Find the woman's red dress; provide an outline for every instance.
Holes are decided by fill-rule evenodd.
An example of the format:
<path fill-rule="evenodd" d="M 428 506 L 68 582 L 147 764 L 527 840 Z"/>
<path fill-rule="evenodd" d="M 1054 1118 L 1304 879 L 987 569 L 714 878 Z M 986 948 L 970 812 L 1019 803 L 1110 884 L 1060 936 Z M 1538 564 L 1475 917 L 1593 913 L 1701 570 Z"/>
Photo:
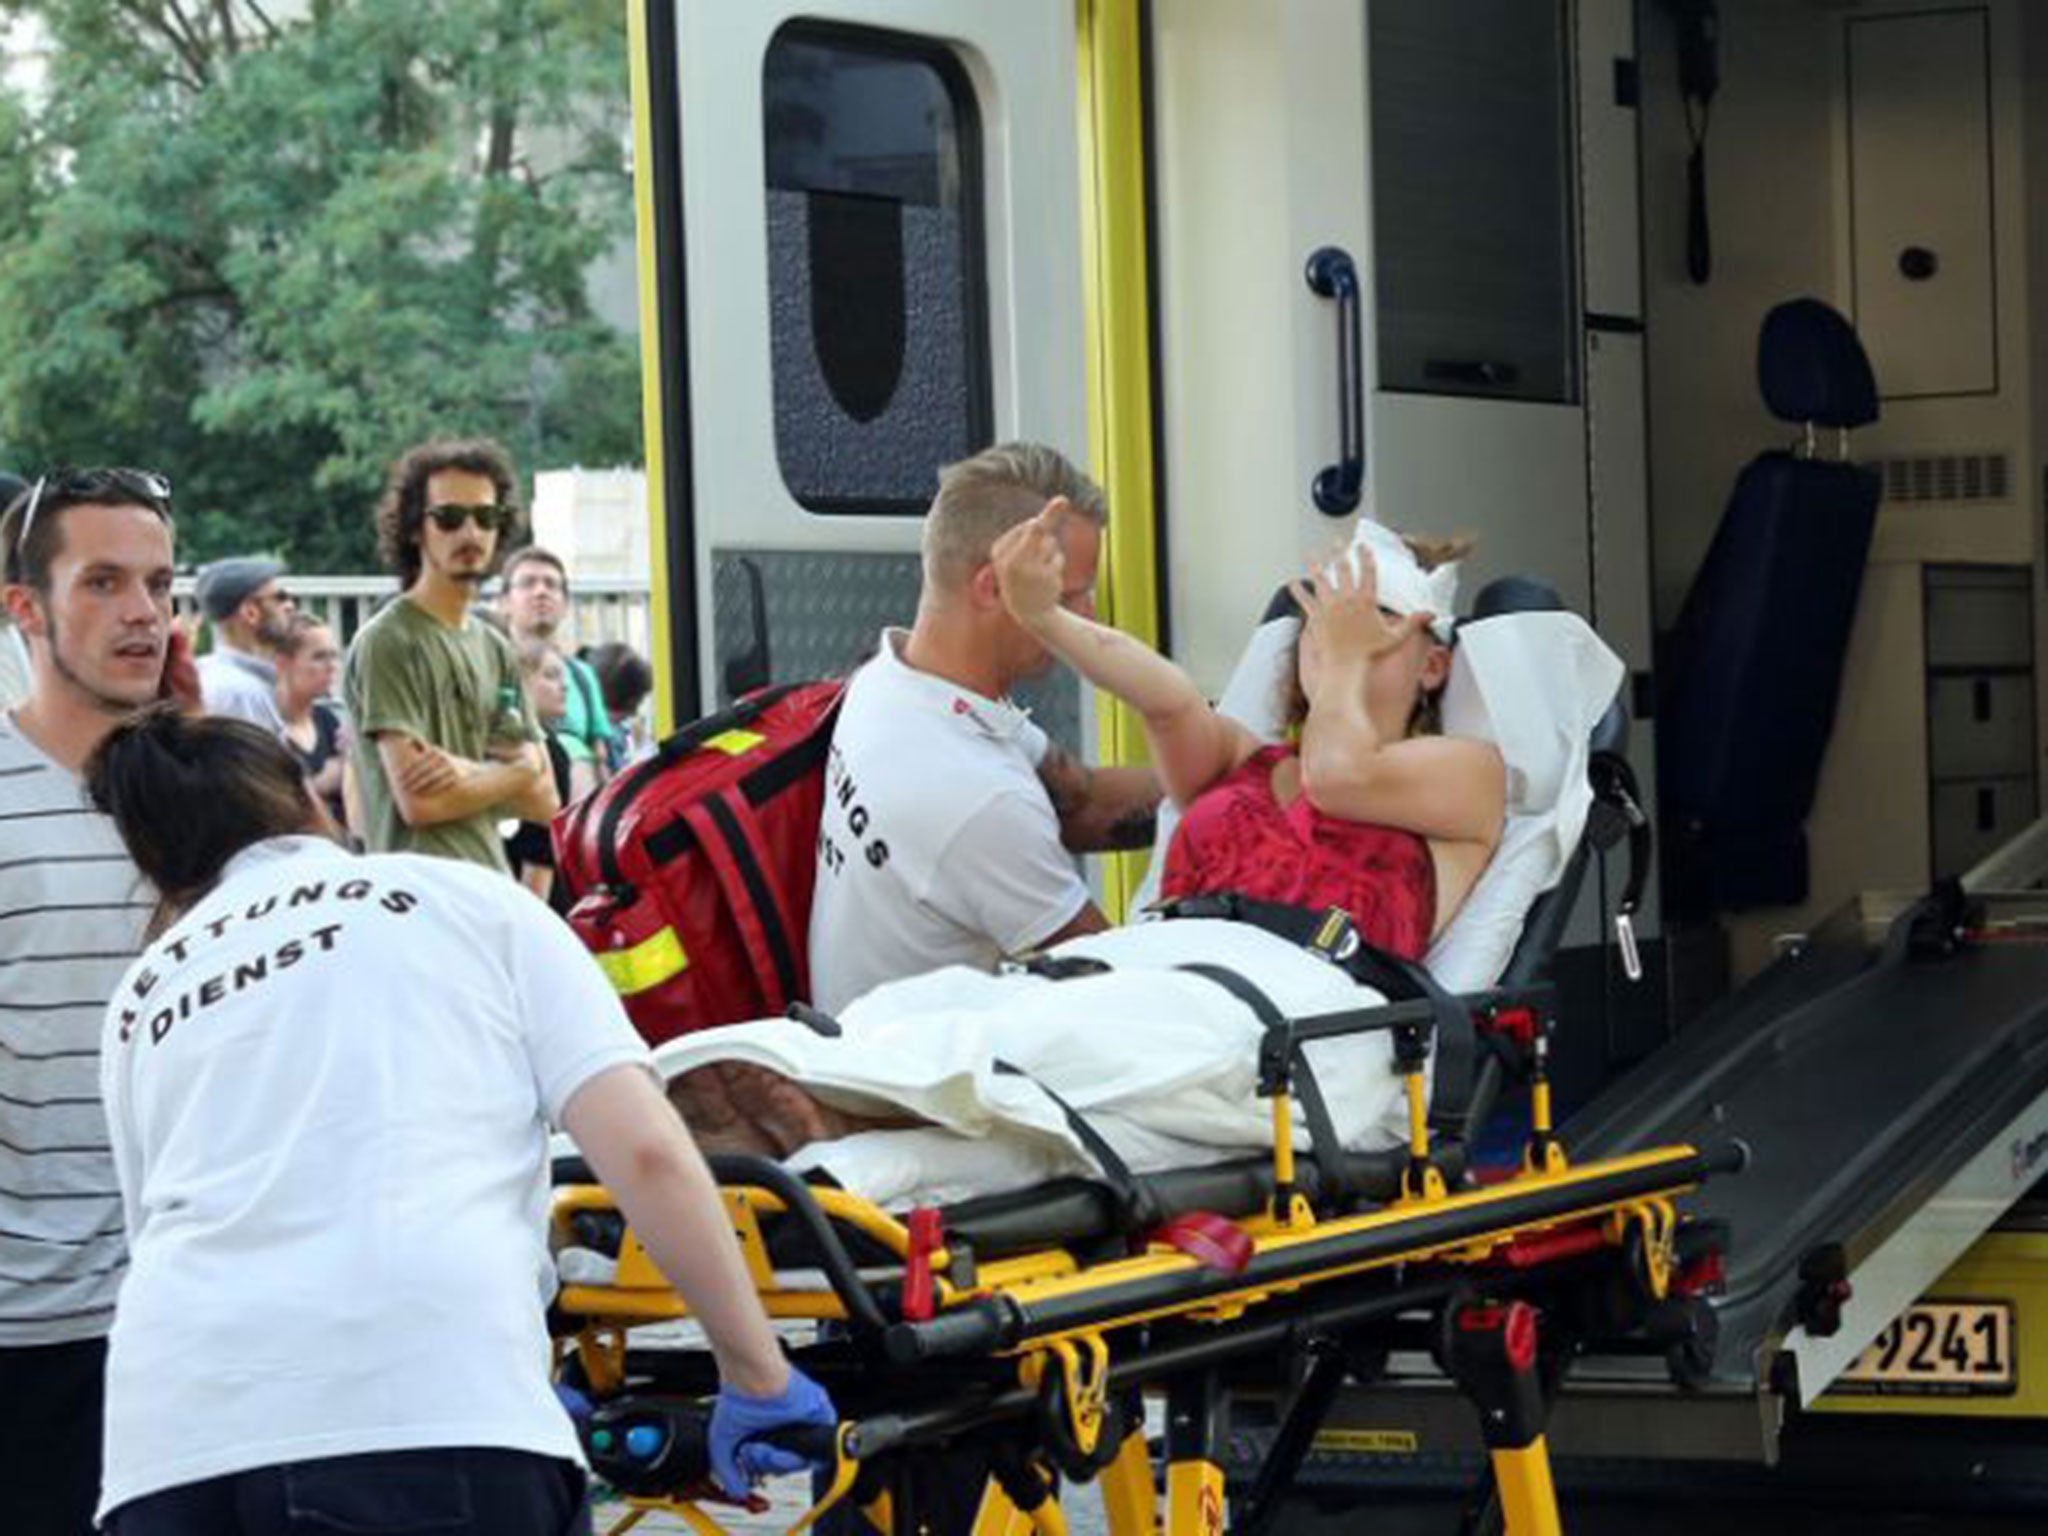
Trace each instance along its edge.
<path fill-rule="evenodd" d="M 1231 891 L 1252 899 L 1320 909 L 1336 906 L 1347 912 L 1364 940 L 1387 953 L 1418 960 L 1427 950 L 1435 920 L 1436 886 L 1434 865 L 1427 839 L 1411 831 L 1346 820 L 1318 812 L 1302 794 L 1282 808 L 1270 782 L 1276 765 L 1294 753 L 1288 746 L 1267 746 L 1200 795 L 1187 808 L 1169 846 L 1161 890 L 1169 898 Z"/>

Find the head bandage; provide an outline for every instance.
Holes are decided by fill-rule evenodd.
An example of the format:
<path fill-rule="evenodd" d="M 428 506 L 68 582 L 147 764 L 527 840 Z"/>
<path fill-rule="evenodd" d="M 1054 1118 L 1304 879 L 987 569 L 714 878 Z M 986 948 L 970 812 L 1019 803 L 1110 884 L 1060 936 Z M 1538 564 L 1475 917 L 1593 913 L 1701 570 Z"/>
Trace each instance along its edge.
<path fill-rule="evenodd" d="M 1459 568 L 1455 561 L 1426 572 L 1400 535 L 1369 517 L 1361 517 L 1355 525 L 1353 538 L 1344 555 L 1356 569 L 1357 551 L 1362 548 L 1370 553 L 1376 567 L 1378 604 L 1396 615 L 1432 614 L 1431 633 L 1440 644 L 1452 643 Z"/>

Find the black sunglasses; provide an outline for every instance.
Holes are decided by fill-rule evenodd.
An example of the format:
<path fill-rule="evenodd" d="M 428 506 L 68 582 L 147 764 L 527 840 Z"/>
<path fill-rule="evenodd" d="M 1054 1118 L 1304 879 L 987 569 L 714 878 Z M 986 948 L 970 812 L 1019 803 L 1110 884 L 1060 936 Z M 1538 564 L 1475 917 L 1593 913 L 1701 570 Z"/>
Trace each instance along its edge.
<path fill-rule="evenodd" d="M 463 505 L 455 504 L 443 504 L 427 507 L 426 514 L 442 531 L 451 533 L 460 529 L 465 522 L 473 521 L 482 531 L 498 531 L 508 526 L 511 520 L 510 508 L 496 504 Z"/>
<path fill-rule="evenodd" d="M 141 504 L 163 515 L 170 514 L 171 481 L 159 472 L 133 468 L 88 468 L 60 467 L 38 478 L 31 490 L 17 540 L 17 549 L 25 549 L 38 512 L 46 502 L 65 506 L 120 501 Z"/>

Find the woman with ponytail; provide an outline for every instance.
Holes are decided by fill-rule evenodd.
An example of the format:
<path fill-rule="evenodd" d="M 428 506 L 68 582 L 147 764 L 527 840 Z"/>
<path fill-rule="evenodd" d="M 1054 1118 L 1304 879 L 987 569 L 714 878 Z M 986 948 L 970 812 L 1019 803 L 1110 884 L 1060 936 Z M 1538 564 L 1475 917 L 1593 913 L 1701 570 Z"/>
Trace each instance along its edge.
<path fill-rule="evenodd" d="M 768 1328 L 703 1160 L 661 1095 L 613 990 L 559 920 L 503 875 L 446 859 L 347 853 L 287 747 L 253 725 L 156 707 L 113 729 L 86 764 L 86 787 L 162 897 L 151 942 L 113 994 L 102 1044 L 102 1087 L 133 1257 L 110 1341 L 103 1521 L 117 1536 L 271 1536 L 316 1517 L 336 1527 L 549 1535 L 590 1529 L 575 1431 L 549 1387 L 542 1291 L 548 1124 L 568 1129 L 713 1340 L 724 1382 L 711 1428 L 714 1466 L 732 1491 L 795 1460 L 755 1437 L 782 1425 L 834 1422 L 824 1392 L 788 1365 Z"/>

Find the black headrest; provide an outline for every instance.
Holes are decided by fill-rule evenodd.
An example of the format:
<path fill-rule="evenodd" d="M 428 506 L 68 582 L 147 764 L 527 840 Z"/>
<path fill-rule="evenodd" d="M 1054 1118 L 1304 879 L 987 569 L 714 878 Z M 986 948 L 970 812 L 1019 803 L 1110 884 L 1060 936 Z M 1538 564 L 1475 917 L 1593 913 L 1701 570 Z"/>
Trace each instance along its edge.
<path fill-rule="evenodd" d="M 1475 596 L 1470 614 L 1460 624 L 1474 624 L 1496 616 L 1516 613 L 1569 611 L 1556 589 L 1540 581 L 1528 577 L 1506 576 L 1489 581 Z M 1595 728 L 1592 744 L 1596 751 L 1620 752 L 1625 746 L 1627 737 L 1627 712 L 1622 699 L 1618 697 Z"/>
<path fill-rule="evenodd" d="M 1566 611 L 1566 604 L 1555 590 L 1543 582 L 1528 577 L 1507 576 L 1494 579 L 1481 588 L 1473 600 L 1471 612 L 1464 622 L 1470 623 L 1507 613 Z"/>
<path fill-rule="evenodd" d="M 1825 302 L 1803 297 L 1775 306 L 1764 319 L 1759 339 L 1758 372 L 1760 387 L 1768 408 L 1781 420 L 1833 428 L 1856 428 L 1877 420 L 1879 413 L 1877 391 L 1868 358 L 1851 325 Z"/>

